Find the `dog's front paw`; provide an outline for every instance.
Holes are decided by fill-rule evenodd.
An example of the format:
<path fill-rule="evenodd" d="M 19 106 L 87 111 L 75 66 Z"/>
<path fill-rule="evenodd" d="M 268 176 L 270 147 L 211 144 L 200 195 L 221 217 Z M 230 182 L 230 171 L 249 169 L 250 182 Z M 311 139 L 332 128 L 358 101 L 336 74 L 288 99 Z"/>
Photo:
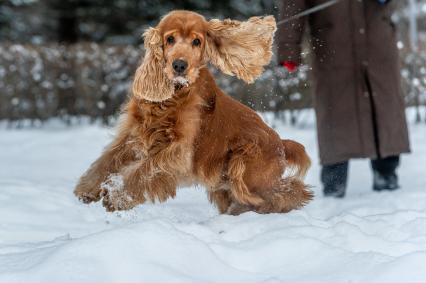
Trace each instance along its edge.
<path fill-rule="evenodd" d="M 93 202 L 99 201 L 100 199 L 101 188 L 100 187 L 97 189 L 90 189 L 87 187 L 81 184 L 79 184 L 74 191 L 75 196 L 82 202 L 87 204 Z"/>
<path fill-rule="evenodd" d="M 86 204 L 88 204 L 92 202 L 96 202 L 100 200 L 100 197 L 98 195 L 94 195 L 89 193 L 84 193 L 82 194 L 77 196 L 80 201 Z"/>
<path fill-rule="evenodd" d="M 133 200 L 133 198 L 123 190 L 115 190 L 111 191 L 104 189 L 101 194 L 102 198 L 103 198 L 102 203 L 105 208 L 108 212 L 111 212 L 119 210 L 128 210 L 133 208 L 136 204 Z"/>

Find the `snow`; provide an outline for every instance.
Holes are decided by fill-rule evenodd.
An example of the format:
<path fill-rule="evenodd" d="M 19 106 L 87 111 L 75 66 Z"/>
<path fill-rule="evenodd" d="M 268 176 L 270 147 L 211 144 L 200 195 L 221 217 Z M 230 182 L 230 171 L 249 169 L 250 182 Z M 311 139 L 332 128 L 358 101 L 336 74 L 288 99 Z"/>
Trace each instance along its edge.
<path fill-rule="evenodd" d="M 175 85 L 179 85 L 182 86 L 187 87 L 189 83 L 187 79 L 184 77 L 180 76 L 173 78 L 173 81 Z"/>
<path fill-rule="evenodd" d="M 282 137 L 295 139 L 306 145 L 314 161 L 306 181 L 314 187 L 316 198 L 304 209 L 286 214 L 261 215 L 249 212 L 238 216 L 219 215 L 214 207 L 210 205 L 202 188 L 182 188 L 175 199 L 162 204 L 145 204 L 127 212 L 107 213 L 99 203 L 87 205 L 78 202 L 72 192 L 78 178 L 112 138 L 113 129 L 87 125 L 68 128 L 53 122 L 40 128 L 12 130 L 0 125 L 0 283 L 26 282 L 215 282 L 263 282 L 267 283 L 286 282 L 426 282 L 426 183 L 424 164 L 426 160 L 426 126 L 410 124 L 413 154 L 403 156 L 400 172 L 402 189 L 392 193 L 376 193 L 371 190 L 371 174 L 367 160 L 352 161 L 350 167 L 350 181 L 347 198 L 340 200 L 323 198 L 321 194 L 313 115 L 309 110 L 302 114 L 299 127 L 293 128 L 273 119 L 271 115 L 265 115 L 265 119 L 278 130 Z"/>

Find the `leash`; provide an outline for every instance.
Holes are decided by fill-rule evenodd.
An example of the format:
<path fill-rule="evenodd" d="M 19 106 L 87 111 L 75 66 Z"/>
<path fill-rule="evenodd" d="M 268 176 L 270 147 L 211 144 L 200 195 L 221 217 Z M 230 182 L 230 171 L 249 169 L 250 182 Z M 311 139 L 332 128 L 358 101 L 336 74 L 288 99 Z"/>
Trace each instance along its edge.
<path fill-rule="evenodd" d="M 299 18 L 303 17 L 308 15 L 319 11 L 327 8 L 336 4 L 343 0 L 330 0 L 330 1 L 323 3 L 306 10 L 302 11 L 302 12 L 285 19 L 278 22 L 277 21 L 277 26 Z"/>

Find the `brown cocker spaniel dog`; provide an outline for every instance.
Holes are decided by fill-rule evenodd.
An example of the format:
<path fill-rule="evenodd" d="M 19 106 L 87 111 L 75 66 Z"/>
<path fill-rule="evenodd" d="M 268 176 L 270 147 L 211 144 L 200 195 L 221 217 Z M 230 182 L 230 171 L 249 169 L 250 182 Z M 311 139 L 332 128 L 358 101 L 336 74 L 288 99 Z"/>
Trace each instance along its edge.
<path fill-rule="evenodd" d="M 174 11 L 165 16 L 156 28 L 149 28 L 144 34 L 145 56 L 141 66 L 137 69 L 133 85 L 133 93 L 124 109 L 116 138 L 81 178 L 75 190 L 76 197 L 86 203 L 103 199 L 103 205 L 109 211 L 130 209 L 147 201 L 163 201 L 175 196 L 178 185 L 200 184 L 206 187 L 210 201 L 216 205 L 220 212 L 236 215 L 249 210 L 261 213 L 286 212 L 304 206 L 313 196 L 302 179 L 311 163 L 302 144 L 289 140 L 281 140 L 277 133 L 265 124 L 254 111 L 234 100 L 219 89 L 205 64 L 209 62 L 226 74 L 233 75 L 251 84 L 263 71 L 263 67 L 270 62 L 272 45 L 276 24 L 272 16 L 251 18 L 245 22 L 230 20 L 221 21 L 216 19 L 207 21 L 201 15 L 187 11 Z"/>

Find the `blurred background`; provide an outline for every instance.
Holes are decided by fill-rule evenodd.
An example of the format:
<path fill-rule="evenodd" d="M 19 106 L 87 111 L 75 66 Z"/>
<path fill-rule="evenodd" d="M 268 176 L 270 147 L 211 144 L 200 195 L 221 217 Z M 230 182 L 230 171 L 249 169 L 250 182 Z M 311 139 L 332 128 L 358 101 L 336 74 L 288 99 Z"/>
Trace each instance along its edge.
<path fill-rule="evenodd" d="M 50 118 L 58 118 L 68 124 L 79 123 L 84 120 L 109 124 L 114 122 L 121 105 L 127 97 L 133 74 L 144 53 L 141 35 L 144 29 L 157 24 L 161 16 L 174 9 L 186 9 L 198 12 L 209 18 L 224 18 L 245 19 L 254 15 L 274 14 L 278 18 L 278 0 L 178 0 L 174 1 L 156 0 L 137 1 L 123 0 L 0 0 L 0 119 L 10 127 L 37 126 Z M 273 111 L 277 116 L 293 124 L 298 123 L 300 110 L 311 107 L 311 70 L 308 63 L 295 73 L 289 74 L 273 60 L 261 78 L 252 85 L 246 85 L 237 79 L 214 72 L 220 85 L 230 95 L 259 111 Z M 413 0 L 397 0 L 398 8 L 392 19 L 398 29 L 398 47 L 400 51 L 401 69 L 406 105 L 416 107 L 416 122 L 426 122 L 426 114 L 421 106 L 426 104 L 426 0 L 417 0 L 417 8 L 412 9 Z M 306 63 L 310 62 L 309 37 L 305 37 L 304 58 Z"/>

